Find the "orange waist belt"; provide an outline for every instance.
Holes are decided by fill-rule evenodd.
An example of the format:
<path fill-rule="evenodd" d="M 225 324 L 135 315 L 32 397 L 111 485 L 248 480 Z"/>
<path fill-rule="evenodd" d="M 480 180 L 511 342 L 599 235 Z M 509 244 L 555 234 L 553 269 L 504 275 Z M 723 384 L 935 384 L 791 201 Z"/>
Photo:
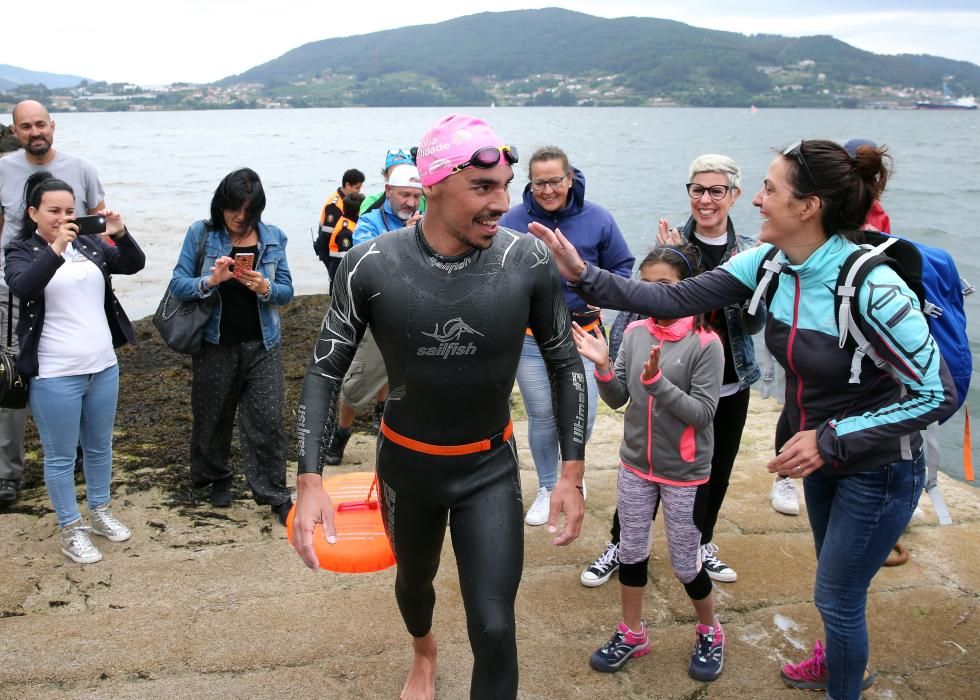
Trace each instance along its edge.
<path fill-rule="evenodd" d="M 422 453 L 443 456 L 456 456 L 488 451 L 508 441 L 513 433 L 513 422 L 509 420 L 507 426 L 498 434 L 476 442 L 457 445 L 436 445 L 415 440 L 395 432 L 382 420 L 380 429 L 383 435 L 397 445 Z"/>
<path fill-rule="evenodd" d="M 581 327 L 586 332 L 591 332 L 601 324 L 599 318 Z M 526 328 L 526 336 L 533 336 L 533 332 L 530 328 Z"/>

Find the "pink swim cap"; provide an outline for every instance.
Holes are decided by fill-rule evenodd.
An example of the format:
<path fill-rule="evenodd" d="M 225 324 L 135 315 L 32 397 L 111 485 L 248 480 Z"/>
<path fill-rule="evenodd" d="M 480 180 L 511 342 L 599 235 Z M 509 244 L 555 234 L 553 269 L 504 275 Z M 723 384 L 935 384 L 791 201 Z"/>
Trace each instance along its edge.
<path fill-rule="evenodd" d="M 453 168 L 468 161 L 477 150 L 487 147 L 497 148 L 505 144 L 483 120 L 473 116 L 460 114 L 451 114 L 441 119 L 429 128 L 422 137 L 418 150 L 416 161 L 423 186 L 433 186 L 453 173 Z"/>

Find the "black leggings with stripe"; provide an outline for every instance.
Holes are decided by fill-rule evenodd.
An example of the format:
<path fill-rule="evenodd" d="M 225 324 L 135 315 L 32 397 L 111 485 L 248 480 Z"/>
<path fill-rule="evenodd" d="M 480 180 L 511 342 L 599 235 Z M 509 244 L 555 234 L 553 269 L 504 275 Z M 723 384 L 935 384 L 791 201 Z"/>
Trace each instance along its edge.
<path fill-rule="evenodd" d="M 523 512 L 516 451 L 512 440 L 486 452 L 456 457 L 433 456 L 404 448 L 379 435 L 377 467 L 385 528 L 397 560 L 396 598 L 407 629 L 415 637 L 425 636 L 431 628 L 435 597 L 433 581 L 438 570 L 447 521 L 455 553 L 470 642 L 474 658 L 470 698 L 516 699 L 518 672 L 514 604 L 523 568 Z"/>

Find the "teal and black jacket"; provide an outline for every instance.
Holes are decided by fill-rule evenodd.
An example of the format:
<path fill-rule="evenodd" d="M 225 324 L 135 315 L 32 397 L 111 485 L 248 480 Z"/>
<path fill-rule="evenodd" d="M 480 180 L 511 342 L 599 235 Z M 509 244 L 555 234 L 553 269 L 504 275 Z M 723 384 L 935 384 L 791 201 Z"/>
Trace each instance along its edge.
<path fill-rule="evenodd" d="M 863 471 L 913 457 L 921 448 L 920 430 L 955 411 L 955 389 L 950 374 L 929 331 L 917 299 L 897 273 L 888 266 L 877 266 L 870 272 L 858 294 L 858 321 L 864 333 L 889 365 L 879 369 L 869 357 L 864 359 L 858 384 L 849 383 L 852 349 L 839 347 L 834 291 L 840 266 L 858 246 L 835 234 L 800 265 L 789 264 L 782 252 L 776 255 L 775 262 L 786 263 L 768 311 L 765 333 L 768 350 L 786 371 L 786 391 L 783 417 L 793 432 L 815 430 L 825 466 L 837 474 Z M 607 308 L 635 311 L 663 318 L 682 317 L 750 299 L 756 287 L 758 270 L 771 245 L 765 244 L 735 256 L 720 267 L 674 285 L 652 284 L 624 279 L 589 265 L 574 288 L 589 302 Z"/>

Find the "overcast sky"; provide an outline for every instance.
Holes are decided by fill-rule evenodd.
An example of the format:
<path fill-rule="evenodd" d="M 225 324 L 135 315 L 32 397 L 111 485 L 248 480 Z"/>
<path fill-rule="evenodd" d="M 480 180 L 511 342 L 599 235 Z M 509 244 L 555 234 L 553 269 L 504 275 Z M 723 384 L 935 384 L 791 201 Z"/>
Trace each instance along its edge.
<path fill-rule="evenodd" d="M 454 3 L 419 0 L 348 2 L 333 0 L 168 0 L 156 4 L 129 0 L 79 1 L 49 0 L 40 5 L 11 7 L 4 12 L 4 29 L 0 38 L 0 63 L 39 71 L 80 75 L 91 79 L 144 84 L 166 84 L 179 81 L 210 82 L 274 59 L 291 49 L 316 40 L 447 20 L 465 13 L 557 6 L 605 17 L 642 16 L 672 19 L 701 27 L 746 33 L 772 33 L 790 36 L 829 34 L 856 47 L 878 53 L 926 53 L 980 64 L 980 0 L 932 0 L 928 3 L 899 0 L 824 0 L 820 2 L 773 3 L 756 0 L 688 0 L 681 2 L 630 0 L 536 2 L 503 0 Z M 405 56 L 407 65 L 425 58 L 423 46 L 417 56 Z M 547 45 L 527 49 L 547 52 Z"/>

